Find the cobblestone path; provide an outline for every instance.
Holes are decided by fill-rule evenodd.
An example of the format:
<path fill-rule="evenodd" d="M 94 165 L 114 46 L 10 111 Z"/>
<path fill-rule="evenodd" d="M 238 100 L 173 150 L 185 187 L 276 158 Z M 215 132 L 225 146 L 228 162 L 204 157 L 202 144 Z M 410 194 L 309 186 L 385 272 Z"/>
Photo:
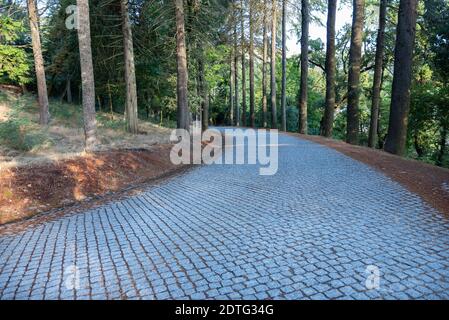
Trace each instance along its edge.
<path fill-rule="evenodd" d="M 140 194 L 81 213 L 56 218 L 20 232 L 0 236 L 0 299 L 429 299 L 449 299 L 449 223 L 437 212 L 428 206 L 418 197 L 376 171 L 328 148 L 290 136 L 280 136 L 280 161 L 278 174 L 270 177 L 259 176 L 258 168 L 250 165 L 240 166 L 219 165 L 200 167 Z"/>

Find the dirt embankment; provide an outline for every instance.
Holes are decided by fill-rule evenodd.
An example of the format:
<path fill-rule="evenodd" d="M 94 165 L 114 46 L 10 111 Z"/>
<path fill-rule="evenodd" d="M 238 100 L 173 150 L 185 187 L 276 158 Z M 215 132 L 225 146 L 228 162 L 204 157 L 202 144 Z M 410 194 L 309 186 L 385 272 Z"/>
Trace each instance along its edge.
<path fill-rule="evenodd" d="M 449 170 L 435 166 L 389 154 L 379 150 L 375 150 L 364 147 L 350 145 L 344 142 L 316 136 L 295 135 L 301 138 L 327 146 L 336 150 L 354 159 L 362 162 L 372 167 L 401 184 L 410 191 L 418 195 L 429 204 L 449 218 Z"/>
<path fill-rule="evenodd" d="M 82 202 L 86 203 L 102 196 L 134 186 L 167 177 L 181 171 L 187 167 L 173 165 L 169 158 L 172 145 L 157 145 L 148 150 L 114 151 L 99 152 L 71 159 L 56 161 L 30 166 L 23 166 L 12 168 L 7 168 L 0 170 L 0 225 L 28 218 L 35 215 L 52 209 L 65 207 Z"/>

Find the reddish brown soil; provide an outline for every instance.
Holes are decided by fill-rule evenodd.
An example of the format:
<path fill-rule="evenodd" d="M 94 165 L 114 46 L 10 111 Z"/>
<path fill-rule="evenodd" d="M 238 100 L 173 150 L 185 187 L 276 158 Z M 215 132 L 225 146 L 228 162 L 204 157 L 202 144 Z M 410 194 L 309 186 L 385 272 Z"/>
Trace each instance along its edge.
<path fill-rule="evenodd" d="M 170 161 L 169 156 L 172 145 L 159 145 L 150 150 L 134 151 L 112 151 L 96 153 L 77 158 L 29 167 L 19 167 L 0 171 L 0 225 L 11 222 L 28 218 L 39 213 L 46 212 L 52 209 L 70 206 L 81 202 L 85 203 L 102 196 L 134 186 L 165 177 L 180 171 L 183 167 L 173 165 Z"/>
<path fill-rule="evenodd" d="M 364 147 L 350 145 L 344 142 L 330 139 L 326 139 L 318 136 L 311 136 L 295 135 L 304 139 L 324 145 L 334 149 L 354 159 L 362 162 L 376 169 L 399 183 L 412 192 L 418 195 L 429 204 L 441 212 L 447 217 L 449 217 L 449 191 L 443 188 L 443 184 L 449 185 L 449 170 L 420 162 L 395 156 L 379 150 L 375 150 Z"/>

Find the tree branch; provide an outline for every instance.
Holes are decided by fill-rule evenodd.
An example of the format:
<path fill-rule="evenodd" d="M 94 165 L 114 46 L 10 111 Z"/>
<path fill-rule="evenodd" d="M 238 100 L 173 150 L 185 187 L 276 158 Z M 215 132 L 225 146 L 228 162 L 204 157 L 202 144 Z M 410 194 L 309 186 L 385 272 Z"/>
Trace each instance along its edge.
<path fill-rule="evenodd" d="M 326 71 L 325 67 L 321 65 L 321 64 L 309 59 L 309 63 L 310 63 L 315 66 L 320 68 L 321 69 L 325 72 L 326 72 Z"/>
<path fill-rule="evenodd" d="M 376 65 L 372 65 L 368 66 L 360 70 L 362 71 L 359 72 L 363 73 L 368 71 L 374 68 L 375 66 Z"/>

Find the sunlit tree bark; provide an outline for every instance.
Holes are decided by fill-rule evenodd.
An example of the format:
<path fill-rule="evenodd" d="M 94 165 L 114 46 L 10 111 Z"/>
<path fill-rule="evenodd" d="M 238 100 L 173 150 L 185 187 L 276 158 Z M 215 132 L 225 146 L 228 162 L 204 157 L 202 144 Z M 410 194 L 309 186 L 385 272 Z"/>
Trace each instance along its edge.
<path fill-rule="evenodd" d="M 246 82 L 246 51 L 245 53 L 246 45 L 245 35 L 244 14 L 244 2 L 245 1 L 241 0 L 240 4 L 241 6 L 240 10 L 241 32 L 241 55 L 242 77 L 242 113 L 241 118 L 242 126 L 246 127 L 247 123 L 247 109 Z"/>
<path fill-rule="evenodd" d="M 235 102 L 234 100 L 235 108 L 235 124 L 238 128 L 240 125 L 240 114 L 239 97 L 239 93 L 238 66 L 239 62 L 238 45 L 238 29 L 237 31 L 238 26 L 237 13 L 238 11 L 234 4 L 234 15 L 235 19 L 234 24 L 234 79 L 235 93 L 234 91 L 235 97 Z"/>
<path fill-rule="evenodd" d="M 286 68 L 287 64 L 286 53 L 287 53 L 286 42 L 286 30 L 287 24 L 286 26 L 287 14 L 286 10 L 287 8 L 287 0 L 282 0 L 282 82 L 281 105 L 281 121 L 282 131 L 287 131 L 286 108 L 286 80 L 287 72 Z"/>
<path fill-rule="evenodd" d="M 278 129 L 277 116 L 277 100 L 276 67 L 276 56 L 277 34 L 277 0 L 272 0 L 272 8 L 271 15 L 272 13 L 271 36 L 272 36 L 271 43 L 271 103 L 272 117 L 272 121 L 271 125 L 272 129 Z"/>
<path fill-rule="evenodd" d="M 328 8 L 327 31 L 326 65 L 325 67 L 326 75 L 326 100 L 324 122 L 324 128 L 323 135 L 326 137 L 332 137 L 336 98 L 336 59 L 335 55 L 336 49 L 335 45 L 336 27 L 337 0 L 328 0 Z"/>
<path fill-rule="evenodd" d="M 188 103 L 188 80 L 187 57 L 186 51 L 185 30 L 185 24 L 184 5 L 183 0 L 175 0 L 176 27 L 177 59 L 177 97 L 178 129 L 190 130 L 190 121 Z"/>
<path fill-rule="evenodd" d="M 308 67 L 309 61 L 308 57 L 309 45 L 309 21 L 310 17 L 309 8 L 309 0 L 301 0 L 302 6 L 301 14 L 302 18 L 301 41 L 301 71 L 300 88 L 299 119 L 299 133 L 304 134 L 308 134 L 308 114 L 307 110 L 308 106 L 307 104 L 308 96 Z"/>
<path fill-rule="evenodd" d="M 77 0 L 78 14 L 78 37 L 80 56 L 81 75 L 82 87 L 82 93 L 83 113 L 85 137 L 85 148 L 88 152 L 94 150 L 97 143 L 96 134 L 96 124 L 95 101 L 95 86 L 93 68 L 91 43 L 89 9 L 89 5 L 88 0 Z"/>
<path fill-rule="evenodd" d="M 377 135 L 379 123 L 379 118 L 380 98 L 382 82 L 383 68 L 384 51 L 385 41 L 385 36 L 386 16 L 387 10 L 388 0 L 380 0 L 379 21 L 379 27 L 378 31 L 376 49 L 375 66 L 375 70 L 373 83 L 372 102 L 370 122 L 370 127 L 368 143 L 369 147 L 373 148 L 376 146 L 378 137 Z"/>
<path fill-rule="evenodd" d="M 49 122 L 49 108 L 48 97 L 45 73 L 44 64 L 42 53 L 41 41 L 39 31 L 39 19 L 35 0 L 27 0 L 31 36 L 34 58 L 35 70 L 37 82 L 38 96 L 39 105 L 40 109 L 40 117 L 39 121 L 41 125 L 47 125 Z"/>
<path fill-rule="evenodd" d="M 347 135 L 346 139 L 349 144 L 358 144 L 359 136 L 359 109 L 360 87 L 360 80 L 361 64 L 362 52 L 363 32 L 364 20 L 365 0 L 353 0 L 353 18 L 351 40 L 349 60 L 348 91 L 347 123 Z"/>
<path fill-rule="evenodd" d="M 134 54 L 132 32 L 128 12 L 128 0 L 120 0 L 121 6 L 122 26 L 124 50 L 125 70 L 126 96 L 126 115 L 127 131 L 134 134 L 138 134 L 138 116 L 137 93 L 135 69 L 134 58 Z"/>
<path fill-rule="evenodd" d="M 249 6 L 250 14 L 249 12 L 250 32 L 249 58 L 250 78 L 250 125 L 253 129 L 256 126 L 255 121 L 255 72 L 254 67 L 255 69 L 254 62 L 254 23 L 255 25 L 253 14 L 254 16 L 254 8 L 256 0 L 249 0 Z"/>
<path fill-rule="evenodd" d="M 268 93 L 267 85 L 267 81 L 268 77 L 267 74 L 268 52 L 268 0 L 264 0 L 263 35 L 263 51 L 262 74 L 262 101 L 263 123 L 263 128 L 268 128 L 268 102 L 267 91 Z"/>

